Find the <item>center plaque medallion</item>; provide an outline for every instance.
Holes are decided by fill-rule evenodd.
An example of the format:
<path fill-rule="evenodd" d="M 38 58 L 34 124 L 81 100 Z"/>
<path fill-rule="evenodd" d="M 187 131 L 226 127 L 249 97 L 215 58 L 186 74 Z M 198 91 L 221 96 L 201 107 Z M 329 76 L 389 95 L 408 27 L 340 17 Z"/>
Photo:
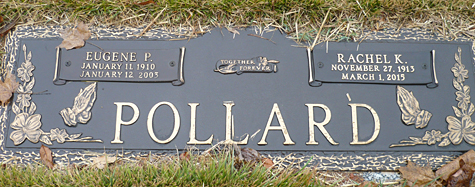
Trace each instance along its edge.
<path fill-rule="evenodd" d="M 7 37 L 6 53 L 3 57 L 8 71 L 15 76 L 19 86 L 10 103 L 1 109 L 0 143 L 2 151 L 0 159 L 23 158 L 21 162 L 30 162 L 35 159 L 40 144 L 46 144 L 66 161 L 90 151 L 124 152 L 123 157 L 133 157 L 141 152 L 163 153 L 194 146 L 203 150 L 223 140 L 258 150 L 275 160 L 284 159 L 288 154 L 316 165 L 319 169 L 362 170 L 394 170 L 409 160 L 425 164 L 429 161 L 434 168 L 475 146 L 475 124 L 471 118 L 475 110 L 470 91 L 474 86 L 474 54 L 472 41 L 463 39 L 446 43 L 440 38 L 422 34 L 420 38 L 410 30 L 404 30 L 397 34 L 371 33 L 364 42 L 330 42 L 316 45 L 313 50 L 295 47 L 295 42 L 274 30 L 268 29 L 260 33 L 251 29 L 241 31 L 241 36 L 226 32 L 211 32 L 190 40 L 168 40 L 178 37 L 159 30 L 152 30 L 153 35 L 145 39 L 130 38 L 141 31 L 136 29 L 115 30 L 92 28 L 95 35 L 83 48 L 68 50 L 55 48 L 61 43 L 58 33 L 59 28 L 19 27 Z M 273 39 L 266 40 L 252 35 Z"/>

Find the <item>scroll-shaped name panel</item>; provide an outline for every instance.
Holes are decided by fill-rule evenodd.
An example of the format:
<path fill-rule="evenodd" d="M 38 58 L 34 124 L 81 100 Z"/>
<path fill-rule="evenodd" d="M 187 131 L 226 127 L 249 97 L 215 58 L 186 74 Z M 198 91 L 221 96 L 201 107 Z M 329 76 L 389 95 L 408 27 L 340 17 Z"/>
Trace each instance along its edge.
<path fill-rule="evenodd" d="M 183 68 L 185 47 L 174 49 L 114 49 L 106 50 L 96 46 L 86 44 L 84 48 L 69 50 L 57 48 L 55 73 L 53 82 L 57 85 L 65 84 L 68 81 L 101 81 L 124 82 L 170 82 L 174 85 L 178 86 L 184 84 Z"/>
<path fill-rule="evenodd" d="M 437 87 L 438 81 L 437 81 L 435 65 L 435 50 L 422 51 L 417 49 L 417 45 L 397 44 L 390 44 L 392 49 L 383 48 L 389 44 L 385 43 L 367 43 L 358 48 L 357 44 L 337 43 L 332 46 L 322 50 L 315 49 L 312 51 L 308 50 L 309 68 L 309 85 L 318 87 L 324 83 L 366 83 L 381 84 L 414 85 L 425 85 L 430 88 Z"/>

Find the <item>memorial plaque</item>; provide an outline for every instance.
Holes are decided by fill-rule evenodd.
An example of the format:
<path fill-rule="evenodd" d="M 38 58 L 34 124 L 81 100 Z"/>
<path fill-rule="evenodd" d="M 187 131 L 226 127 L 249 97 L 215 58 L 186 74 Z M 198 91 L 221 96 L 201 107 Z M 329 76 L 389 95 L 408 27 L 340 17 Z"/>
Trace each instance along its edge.
<path fill-rule="evenodd" d="M 95 35 L 83 48 L 68 50 L 55 48 L 62 42 L 58 35 L 60 28 L 20 27 L 7 37 L 5 60 L 7 68 L 16 78 L 20 86 L 8 105 L 1 108 L 0 159 L 22 158 L 21 163 L 35 160 L 40 144 L 47 144 L 63 161 L 87 159 L 85 151 L 122 152 L 123 157 L 131 157 L 142 152 L 164 153 L 193 146 L 203 150 L 220 141 L 232 141 L 241 146 L 253 148 L 276 160 L 283 159 L 289 154 L 294 158 L 317 165 L 318 169 L 361 170 L 394 170 L 409 160 L 437 167 L 475 146 L 475 124 L 471 118 L 475 110 L 470 89 L 474 87 L 474 54 L 472 41 L 464 39 L 448 42 L 436 37 L 404 29 L 397 34 L 389 32 L 369 34 L 364 42 L 330 42 L 316 45 L 313 50 L 295 47 L 295 42 L 273 29 L 259 32 L 253 29 L 243 30 L 236 36 L 226 31 L 212 31 L 197 38 L 186 40 L 169 40 L 177 37 L 160 30 L 152 30 L 148 38 L 136 39 L 133 35 L 142 32 L 137 29 L 124 29 L 120 30 L 92 28 Z M 271 41 L 252 36 L 258 35 Z"/>

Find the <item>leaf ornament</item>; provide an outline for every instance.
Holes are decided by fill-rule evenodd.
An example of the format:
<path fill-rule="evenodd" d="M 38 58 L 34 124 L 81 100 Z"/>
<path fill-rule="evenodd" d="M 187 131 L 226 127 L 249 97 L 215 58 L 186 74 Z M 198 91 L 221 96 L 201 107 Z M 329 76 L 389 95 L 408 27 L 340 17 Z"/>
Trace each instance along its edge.
<path fill-rule="evenodd" d="M 96 98 L 96 84 L 98 83 L 93 83 L 85 88 L 80 90 L 79 94 L 76 96 L 72 108 L 65 108 L 59 112 L 62 117 L 66 125 L 71 126 L 76 126 L 78 122 L 83 124 L 88 122 L 90 119 L 92 114 L 90 111 L 93 106 L 94 102 Z"/>
<path fill-rule="evenodd" d="M 47 147 L 43 145 L 41 145 L 40 152 L 40 156 L 41 160 L 45 166 L 46 165 L 49 169 L 53 169 L 55 164 L 54 165 L 53 155 L 52 151 Z"/>
<path fill-rule="evenodd" d="M 9 103 L 8 102 L 13 95 L 14 92 L 17 91 L 18 87 L 19 87 L 19 83 L 17 82 L 16 81 L 14 76 L 10 74 L 7 74 L 5 77 L 3 83 L 0 79 L 0 101 L 2 105 L 3 106 L 7 106 L 5 105 Z"/>
<path fill-rule="evenodd" d="M 89 39 L 91 35 L 91 34 L 87 25 L 82 22 L 79 22 L 76 28 L 72 29 L 67 29 L 61 33 L 61 37 L 64 39 L 60 45 L 56 47 L 59 48 L 64 48 L 68 50 L 75 48 L 80 48 L 84 46 L 85 44 L 85 40 Z"/>
<path fill-rule="evenodd" d="M 406 167 L 401 167 L 399 168 L 399 172 L 401 172 L 401 176 L 405 181 L 406 186 L 411 186 L 418 187 L 427 186 L 431 187 L 442 186 L 441 182 L 437 180 L 438 177 L 436 176 L 429 165 L 427 165 L 423 167 L 421 167 L 414 163 L 410 161 L 408 161 L 408 163 Z"/>
<path fill-rule="evenodd" d="M 429 121 L 432 116 L 433 115 L 429 112 L 425 110 L 421 110 L 419 106 L 419 102 L 417 100 L 414 96 L 412 92 L 410 92 L 401 86 L 397 86 L 397 100 L 398 106 L 399 106 L 402 113 L 402 120 L 406 125 L 410 125 L 415 124 L 416 129 L 417 128 L 423 128 L 427 126 Z"/>

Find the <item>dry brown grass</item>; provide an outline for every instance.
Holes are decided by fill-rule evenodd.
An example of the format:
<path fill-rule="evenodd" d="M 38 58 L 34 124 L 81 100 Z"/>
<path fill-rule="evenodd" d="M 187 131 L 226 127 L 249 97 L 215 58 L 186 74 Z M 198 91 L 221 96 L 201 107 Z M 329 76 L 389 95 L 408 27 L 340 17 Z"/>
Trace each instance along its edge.
<path fill-rule="evenodd" d="M 146 0 L 91 0 L 65 0 L 61 1 L 49 0 L 35 0 L 31 1 L 13 0 L 0 1 L 1 14 L 7 22 L 12 19 L 18 14 L 22 15 L 19 25 L 74 25 L 76 21 L 83 21 L 92 25 L 144 27 L 153 22 L 152 27 L 185 27 L 192 28 L 187 35 L 191 37 L 201 34 L 214 27 L 231 27 L 236 28 L 252 26 L 268 27 L 273 26 L 290 35 L 297 41 L 309 44 L 313 43 L 320 29 L 320 36 L 317 42 L 347 40 L 353 41 L 362 37 L 363 31 L 408 28 L 414 28 L 429 29 L 436 33 L 446 36 L 448 40 L 456 38 L 463 34 L 473 37 L 465 32 L 475 29 L 475 9 L 473 0 L 346 0 L 325 1 L 321 0 L 220 0 L 159 0 L 147 5 L 139 5 L 138 3 Z M 328 12 L 328 18 L 323 25 L 322 22 Z M 163 13 L 157 16 L 163 9 Z"/>

